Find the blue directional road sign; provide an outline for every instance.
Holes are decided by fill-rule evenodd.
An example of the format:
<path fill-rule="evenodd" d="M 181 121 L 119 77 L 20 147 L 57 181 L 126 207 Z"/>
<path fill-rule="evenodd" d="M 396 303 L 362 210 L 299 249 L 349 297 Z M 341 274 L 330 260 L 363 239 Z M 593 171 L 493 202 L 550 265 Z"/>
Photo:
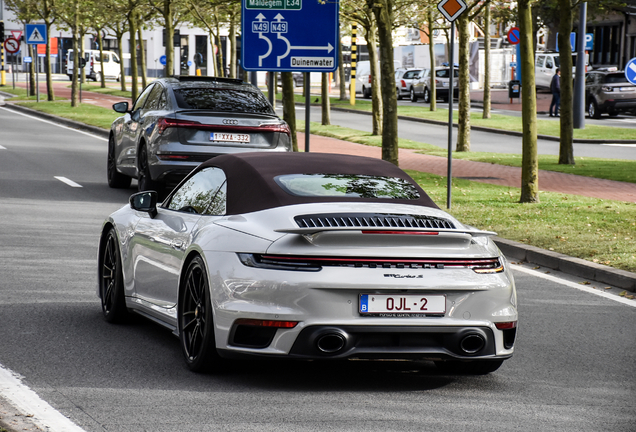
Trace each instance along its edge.
<path fill-rule="evenodd" d="M 28 44 L 47 44 L 47 33 L 45 24 L 26 24 L 25 32 L 26 42 Z"/>
<path fill-rule="evenodd" d="M 161 55 L 163 56 L 160 56 L 159 60 L 160 64 L 164 65 L 164 67 L 167 63 L 167 57 L 165 55 Z"/>
<path fill-rule="evenodd" d="M 339 0 L 242 0 L 242 29 L 241 66 L 248 71 L 265 71 L 332 72 L 337 69 L 338 61 L 339 17 Z"/>
<path fill-rule="evenodd" d="M 625 70 L 625 75 L 628 81 L 633 84 L 636 85 L 636 58 L 632 58 L 626 65 Z"/>

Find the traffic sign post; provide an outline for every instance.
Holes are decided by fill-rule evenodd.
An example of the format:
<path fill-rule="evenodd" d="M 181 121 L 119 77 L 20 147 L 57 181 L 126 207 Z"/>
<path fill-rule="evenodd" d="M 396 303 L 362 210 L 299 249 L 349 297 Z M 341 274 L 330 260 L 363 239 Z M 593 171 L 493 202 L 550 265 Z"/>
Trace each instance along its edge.
<path fill-rule="evenodd" d="M 442 0 L 437 4 L 438 9 L 451 24 L 450 38 L 449 67 L 449 115 L 448 138 L 447 180 L 447 208 L 451 209 L 451 194 L 452 172 L 452 151 L 453 129 L 453 113 L 454 91 L 454 50 L 455 28 L 454 22 L 467 8 L 466 3 L 462 0 Z M 434 65 L 431 66 L 434 70 Z"/>
<path fill-rule="evenodd" d="M 8 37 L 5 41 L 4 43 L 4 47 L 5 49 L 8 53 L 13 54 L 17 53 L 20 49 L 20 42 L 12 37 Z"/>

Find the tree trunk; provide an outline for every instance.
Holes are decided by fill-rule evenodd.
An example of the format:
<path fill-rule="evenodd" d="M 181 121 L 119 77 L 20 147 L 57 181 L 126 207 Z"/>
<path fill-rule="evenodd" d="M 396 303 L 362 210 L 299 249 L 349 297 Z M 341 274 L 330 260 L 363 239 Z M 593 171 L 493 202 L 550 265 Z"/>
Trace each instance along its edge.
<path fill-rule="evenodd" d="M 77 29 L 76 27 L 72 29 L 72 34 L 73 42 L 72 40 L 74 58 L 73 65 L 73 77 L 71 87 L 71 107 L 77 107 L 79 104 L 79 60 L 78 49 L 79 45 Z M 76 12 L 75 19 L 76 24 L 78 20 L 78 15 Z"/>
<path fill-rule="evenodd" d="M 230 17 L 229 37 L 230 45 L 230 69 L 229 78 L 236 78 L 236 32 L 234 18 Z M 275 86 L 277 85 L 275 82 Z"/>
<path fill-rule="evenodd" d="M 491 100 L 490 77 L 490 46 L 491 42 L 490 33 L 490 23 L 491 19 L 490 0 L 487 1 L 484 12 L 484 63 L 485 67 L 484 72 L 483 106 L 483 114 L 482 118 L 487 119 L 491 119 Z"/>
<path fill-rule="evenodd" d="M 293 151 L 298 152 L 297 130 L 296 125 L 295 105 L 294 94 L 294 84 L 292 72 L 281 72 L 282 92 L 283 119 L 289 126 L 291 133 Z"/>
<path fill-rule="evenodd" d="M 536 99 L 534 53 L 534 47 L 532 37 L 532 16 L 530 4 L 532 0 L 521 0 L 518 4 L 518 19 L 520 30 L 520 57 L 519 61 L 522 73 L 522 125 L 523 129 L 522 146 L 522 178 L 520 203 L 526 203 L 539 202 L 538 189 L 538 168 L 537 145 Z"/>
<path fill-rule="evenodd" d="M 223 52 L 221 40 L 220 24 L 219 23 L 217 19 L 216 24 L 216 28 L 218 37 L 218 41 L 219 63 L 219 77 L 224 77 L 226 76 L 225 69 L 225 53 Z"/>
<path fill-rule="evenodd" d="M 345 76 L 344 63 L 343 55 L 342 50 L 342 45 L 341 38 L 340 36 L 339 45 L 339 54 L 338 52 L 339 60 L 338 74 L 339 80 L 339 94 L 340 92 L 339 100 L 347 100 Z"/>
<path fill-rule="evenodd" d="M 459 81 L 458 126 L 458 134 L 457 138 L 456 151 L 466 152 L 470 151 L 470 87 L 469 64 L 469 21 L 468 14 L 464 14 L 456 19 L 459 39 Z M 450 59 L 450 79 L 453 79 L 454 75 L 453 59 Z M 449 94 L 449 102 L 453 95 Z"/>
<path fill-rule="evenodd" d="M 369 27 L 365 29 L 369 56 L 372 85 L 372 135 L 382 135 L 382 105 L 381 76 L 379 64 L 377 57 L 377 26 L 375 20 L 371 20 L 371 23 Z M 392 58 L 390 63 L 393 63 Z"/>
<path fill-rule="evenodd" d="M 321 95 L 322 117 L 322 125 L 330 125 L 330 105 L 329 92 L 330 86 L 329 77 L 330 73 L 321 73 Z"/>
<path fill-rule="evenodd" d="M 100 78 L 100 87 L 102 88 L 106 88 L 105 81 L 104 68 L 103 41 L 101 31 L 101 29 L 96 29 L 99 47 L 100 57 L 100 71 L 101 69 Z"/>
<path fill-rule="evenodd" d="M 85 59 L 84 50 L 84 44 L 85 32 L 81 31 L 80 30 L 79 37 L 79 41 L 78 39 L 79 44 L 78 48 L 79 52 L 79 55 L 78 59 Z M 87 83 L 86 82 L 86 67 L 90 67 L 90 66 L 88 62 L 86 62 L 84 67 L 80 69 L 80 82 L 83 84 Z"/>
<path fill-rule="evenodd" d="M 219 76 L 218 68 L 217 55 L 215 52 L 215 48 L 216 46 L 218 50 L 218 47 L 215 43 L 217 39 L 215 34 L 213 33 L 211 29 L 209 29 L 209 35 L 212 46 L 212 76 L 218 77 Z"/>
<path fill-rule="evenodd" d="M 30 70 L 29 78 L 30 96 L 36 96 L 36 80 L 35 73 L 37 73 L 36 61 L 38 60 L 37 53 L 34 54 L 35 50 L 33 44 L 28 44 L 29 51 L 29 55 L 32 59 L 29 65 L 29 72 Z"/>
<path fill-rule="evenodd" d="M 145 50 L 143 42 L 143 31 L 141 23 L 138 27 L 138 37 L 140 50 L 141 64 L 141 70 L 142 86 L 144 89 L 147 85 L 147 70 Z"/>
<path fill-rule="evenodd" d="M 125 67 L 123 57 L 123 32 L 117 34 L 118 48 L 118 54 L 120 61 L 120 87 L 121 91 L 127 91 L 126 84 L 125 71 Z"/>
<path fill-rule="evenodd" d="M 429 48 L 430 64 L 431 88 L 429 89 L 430 95 L 430 111 L 436 111 L 436 92 L 435 71 L 436 63 L 435 63 L 434 40 L 433 32 L 435 21 L 433 15 L 433 8 L 429 6 L 428 15 Z"/>
<path fill-rule="evenodd" d="M 373 10 L 377 24 L 380 50 L 381 76 L 381 81 L 383 105 L 383 110 L 382 153 L 382 159 L 398 165 L 398 133 L 397 100 L 394 72 L 393 41 L 392 37 L 393 21 L 392 16 L 393 4 L 393 0 L 376 0 L 373 4 Z"/>
<path fill-rule="evenodd" d="M 136 36 L 137 26 L 136 15 L 134 11 L 130 11 L 129 16 L 129 38 L 130 36 L 129 44 L 130 48 L 131 76 L 132 81 L 131 88 L 131 97 L 134 102 L 137 98 L 139 94 L 138 79 L 137 52 L 137 47 Z M 172 42 L 172 39 L 169 40 Z"/>
<path fill-rule="evenodd" d="M 163 15 L 166 38 L 165 43 L 166 67 L 166 76 L 170 77 L 174 75 L 174 66 L 175 62 L 174 57 L 174 29 L 172 1 L 170 0 L 164 0 L 163 6 Z"/>
<path fill-rule="evenodd" d="M 51 58 L 50 33 L 51 24 L 48 20 L 46 23 L 47 33 L 48 37 L 46 47 L 46 58 L 45 62 L 46 70 L 47 95 L 47 101 L 54 101 L 55 97 L 54 96 L 54 91 L 52 79 L 51 64 Z"/>
<path fill-rule="evenodd" d="M 560 20 L 558 38 L 561 76 L 560 79 L 560 133 L 559 164 L 575 164 L 573 153 L 573 83 L 572 72 L 573 62 L 571 52 L 570 34 L 572 27 L 572 12 L 570 0 L 559 0 Z"/>

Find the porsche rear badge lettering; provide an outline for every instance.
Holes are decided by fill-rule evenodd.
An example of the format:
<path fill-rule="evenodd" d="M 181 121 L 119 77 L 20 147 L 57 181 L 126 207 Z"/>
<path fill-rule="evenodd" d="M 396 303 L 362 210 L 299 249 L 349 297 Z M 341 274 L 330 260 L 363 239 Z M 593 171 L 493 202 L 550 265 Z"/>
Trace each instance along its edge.
<path fill-rule="evenodd" d="M 395 274 L 384 274 L 384 277 L 391 278 L 395 278 L 399 279 L 406 278 L 412 279 L 413 278 L 423 278 L 423 275 L 413 275 L 409 274 L 405 275 Z"/>

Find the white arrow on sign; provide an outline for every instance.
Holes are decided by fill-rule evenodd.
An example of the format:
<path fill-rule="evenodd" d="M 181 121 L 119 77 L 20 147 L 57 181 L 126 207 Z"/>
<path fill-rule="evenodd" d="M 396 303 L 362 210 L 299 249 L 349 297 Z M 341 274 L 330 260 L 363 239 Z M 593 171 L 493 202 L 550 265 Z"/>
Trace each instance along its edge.
<path fill-rule="evenodd" d="M 283 40 L 287 45 L 287 49 L 285 53 L 277 57 L 277 67 L 280 67 L 280 63 L 283 58 L 287 57 L 292 49 L 315 50 L 327 50 L 327 53 L 330 53 L 335 48 L 329 43 L 325 46 L 292 46 L 288 39 L 281 35 L 281 33 L 277 33 L 277 38 Z M 278 22 L 280 22 L 285 18 L 279 13 L 273 18 Z"/>
<path fill-rule="evenodd" d="M 270 39 L 265 36 L 264 37 L 262 32 L 258 32 L 259 36 L 260 39 L 264 39 L 268 44 L 268 50 L 265 54 L 258 57 L 259 61 L 259 67 L 262 67 L 262 61 L 270 55 L 272 51 L 272 43 Z M 259 23 L 263 21 L 266 17 L 261 13 L 259 13 L 256 17 Z"/>

